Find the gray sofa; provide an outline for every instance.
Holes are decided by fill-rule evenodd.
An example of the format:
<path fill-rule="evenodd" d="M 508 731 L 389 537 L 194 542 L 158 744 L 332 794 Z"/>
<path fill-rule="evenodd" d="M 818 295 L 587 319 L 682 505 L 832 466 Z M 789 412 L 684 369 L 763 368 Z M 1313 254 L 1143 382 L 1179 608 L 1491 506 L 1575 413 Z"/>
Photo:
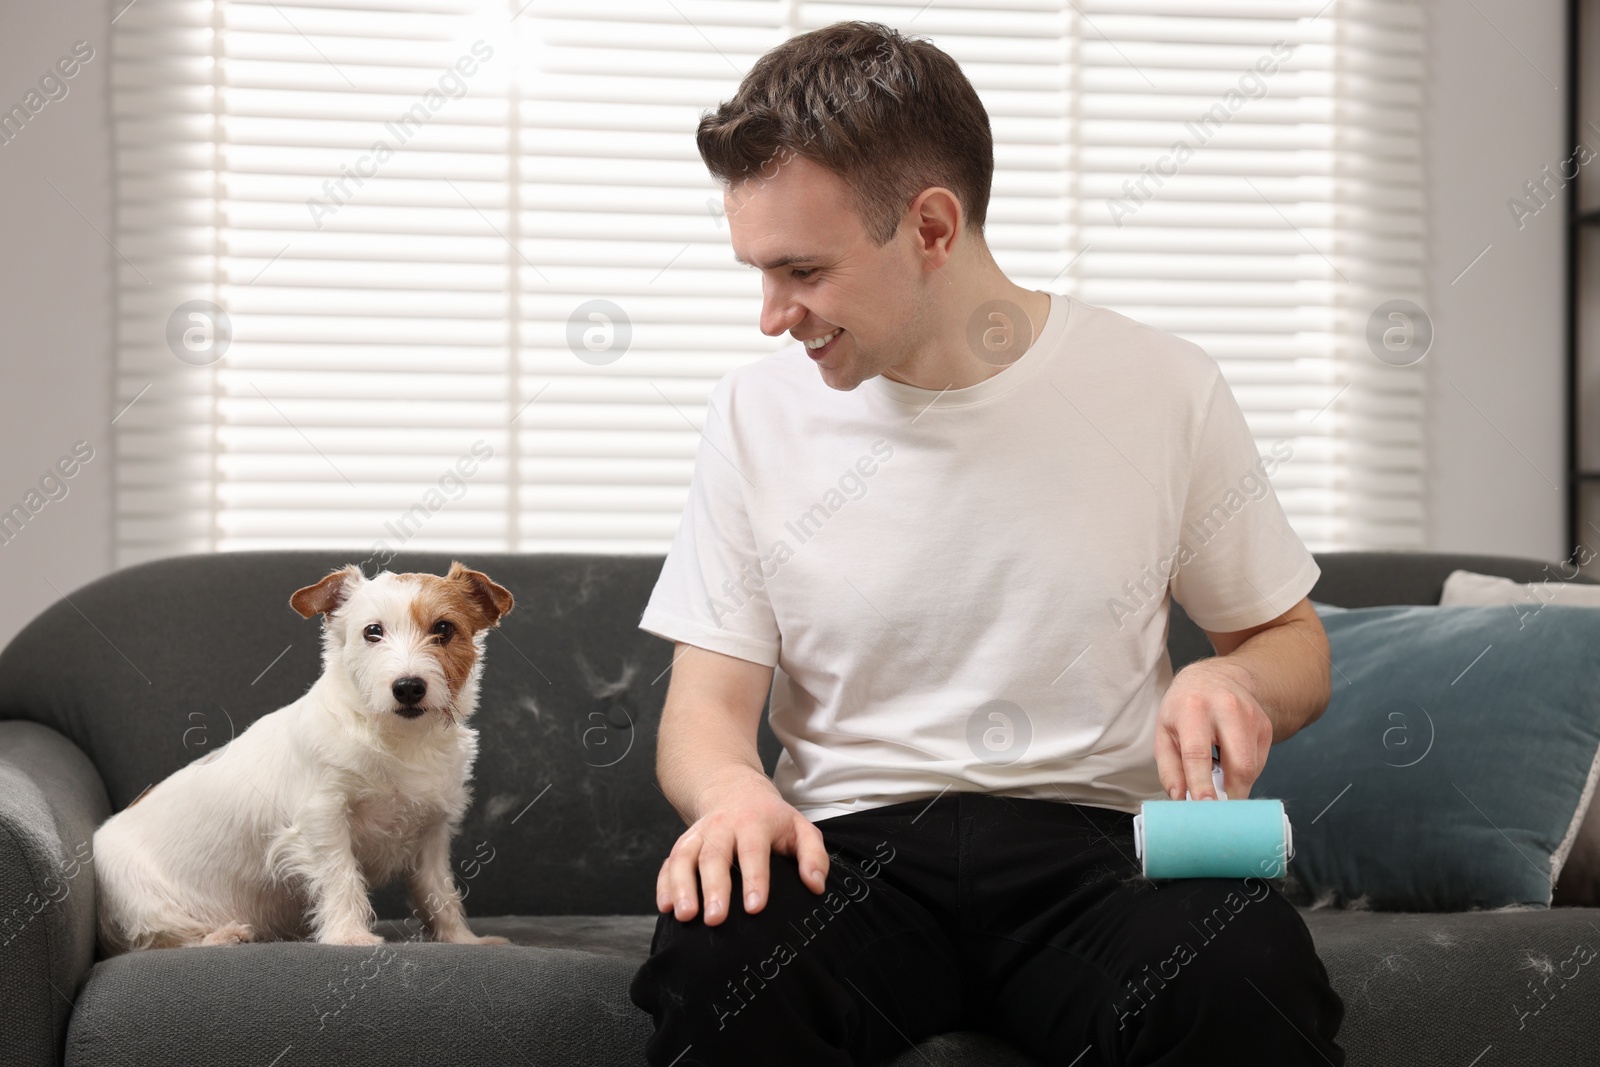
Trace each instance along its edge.
<path fill-rule="evenodd" d="M 473 553 L 464 559 L 512 590 L 518 605 L 491 638 L 477 726 L 483 739 L 472 808 L 455 847 L 473 929 L 511 937 L 514 947 L 453 946 L 409 941 L 400 886 L 380 888 L 374 899 L 390 943 L 372 949 L 289 943 L 152 951 L 97 961 L 94 942 L 95 889 L 88 848 L 94 828 L 150 785 L 301 694 L 319 673 L 318 620 L 302 620 L 286 604 L 291 592 L 350 560 L 338 552 L 274 552 L 190 556 L 130 567 L 77 590 L 32 621 L 0 655 L 0 1065 L 73 1065 L 532 1064 L 560 1067 L 640 1064 L 651 1021 L 627 1000 L 628 982 L 652 940 L 654 876 L 682 825 L 654 783 L 653 753 L 671 647 L 635 628 L 662 560 L 642 557 Z M 1508 1064 L 1600 1062 L 1600 972 L 1547 983 L 1534 1002 L 1535 961 L 1569 958 L 1575 945 L 1600 946 L 1600 909 L 1560 909 L 1442 914 L 1303 912 L 1347 1012 L 1340 1038 L 1352 1064 Z M 1530 581 L 1550 576 L 1539 562 L 1497 557 L 1404 553 L 1319 553 L 1323 574 L 1312 598 L 1345 606 L 1437 602 L 1445 575 L 1458 567 Z M 932 1038 L 896 1057 L 895 1065 L 1027 1065 L 1030 1061 L 974 1029 Z M 1175 607 L 1169 644 L 1175 668 L 1211 651 L 1201 632 Z M 389 569 L 443 572 L 451 556 L 420 552 L 396 558 Z M 779 746 L 763 723 L 760 750 L 770 773 Z"/>

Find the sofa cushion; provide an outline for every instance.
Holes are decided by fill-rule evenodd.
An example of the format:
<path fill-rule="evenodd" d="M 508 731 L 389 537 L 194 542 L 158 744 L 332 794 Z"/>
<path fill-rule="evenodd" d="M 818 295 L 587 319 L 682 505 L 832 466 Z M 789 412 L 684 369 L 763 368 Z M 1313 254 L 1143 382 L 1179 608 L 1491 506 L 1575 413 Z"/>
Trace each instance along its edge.
<path fill-rule="evenodd" d="M 396 1064 L 546 1064 L 564 1067 L 638 1067 L 652 1027 L 650 1016 L 630 1003 L 627 987 L 649 952 L 656 916 L 624 916 L 479 917 L 472 923 L 478 932 L 511 937 L 512 946 L 456 946 L 409 941 L 396 921 L 377 924 L 387 943 L 369 948 L 286 942 L 135 952 L 100 962 L 78 995 L 67 1042 L 66 1066 L 149 1063 L 172 1067 L 254 1067 L 275 1063 Z M 987 1034 L 960 1031 L 928 1038 L 893 1063 L 921 1067 L 1039 1067 L 1032 1060 Z"/>
<path fill-rule="evenodd" d="M 1500 607 L 1389 606 L 1348 610 L 1317 604 L 1332 649 L 1332 700 L 1319 721 L 1274 747 L 1251 796 L 1283 798 L 1294 827 L 1295 851 L 1286 892 L 1299 904 L 1314 896 L 1340 905 L 1363 897 L 1374 908 L 1410 911 L 1447 911 L 1521 904 L 1549 906 L 1554 881 L 1576 834 L 1583 798 L 1600 754 L 1600 613 L 1581 608 L 1547 605 L 1530 626 Z"/>
<path fill-rule="evenodd" d="M 1440 601 L 1441 605 L 1508 605 L 1525 626 L 1534 619 L 1545 605 L 1553 603 L 1600 608 L 1600 586 L 1580 584 L 1559 573 L 1536 582 L 1518 582 L 1502 576 L 1457 569 L 1447 575 Z M 1553 903 L 1586 906 L 1600 906 L 1600 804 L 1595 804 L 1592 792 L 1582 803 L 1585 813 L 1572 849 L 1555 888 Z"/>
<path fill-rule="evenodd" d="M 1557 908 L 1515 911 L 1412 914 L 1332 910 L 1302 911 L 1332 984 L 1345 1006 L 1345 1017 L 1338 1038 L 1348 1064 L 1375 1067 L 1445 1063 L 1456 1067 L 1594 1062 L 1600 1030 L 1600 909 Z"/>
<path fill-rule="evenodd" d="M 656 916 L 480 917 L 475 926 L 513 939 L 513 947 L 404 943 L 399 925 L 379 924 L 392 943 L 372 949 L 286 943 L 149 951 L 98 963 L 78 997 L 65 1052 L 68 1067 L 108 1064 L 245 1065 L 429 1063 L 638 1067 L 651 1023 L 626 997 L 633 972 L 647 955 Z M 1577 908 L 1500 913 L 1418 914 L 1301 910 L 1346 1012 L 1339 1039 L 1351 1065 L 1469 1064 L 1492 1045 L 1495 1063 L 1587 1062 L 1600 1038 L 1600 911 Z M 1029 1058 L 989 1034 L 967 1029 L 927 1038 L 881 1067 L 1038 1067 Z"/>
<path fill-rule="evenodd" d="M 269 942 L 229 946 L 151 950 L 124 954 L 98 963 L 78 995 L 68 1034 L 65 1063 L 69 1065 L 162 1064 L 171 1067 L 255 1067 L 312 1063 L 367 1064 L 636 1064 L 651 1029 L 651 1018 L 628 1001 L 627 988 L 638 961 L 606 951 L 568 947 L 484 946 L 389 942 L 371 947 L 333 946 L 302 942 Z M 493 917 L 473 921 L 480 933 L 512 933 Z M 614 940 L 614 932 L 597 937 L 602 943 Z"/>

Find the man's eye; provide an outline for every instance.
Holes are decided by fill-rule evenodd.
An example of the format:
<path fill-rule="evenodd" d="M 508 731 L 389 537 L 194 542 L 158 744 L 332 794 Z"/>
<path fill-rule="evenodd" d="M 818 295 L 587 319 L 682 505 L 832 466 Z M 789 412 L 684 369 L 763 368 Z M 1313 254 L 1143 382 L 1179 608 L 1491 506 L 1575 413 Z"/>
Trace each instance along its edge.
<path fill-rule="evenodd" d="M 439 620 L 432 628 L 431 632 L 440 638 L 440 643 L 445 643 L 449 641 L 453 634 L 455 629 L 452 623 L 447 620 Z"/>
<path fill-rule="evenodd" d="M 383 628 L 381 624 L 375 623 L 367 625 L 364 629 L 363 636 L 369 642 L 377 642 L 383 635 Z"/>
<path fill-rule="evenodd" d="M 808 277 L 815 272 L 815 268 L 800 269 L 796 268 L 791 271 L 792 276 L 796 278 L 803 279 Z"/>

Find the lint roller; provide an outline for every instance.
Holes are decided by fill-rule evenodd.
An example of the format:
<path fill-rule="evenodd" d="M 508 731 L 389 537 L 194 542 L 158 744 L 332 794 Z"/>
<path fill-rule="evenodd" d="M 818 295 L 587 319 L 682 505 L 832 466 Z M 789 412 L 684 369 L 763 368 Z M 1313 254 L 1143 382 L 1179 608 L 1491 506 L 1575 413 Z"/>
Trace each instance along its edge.
<path fill-rule="evenodd" d="M 1133 818 L 1135 849 L 1147 878 L 1282 878 L 1287 872 L 1287 860 L 1293 856 L 1292 829 L 1281 799 L 1227 800 L 1223 785 L 1223 774 L 1217 747 L 1213 746 L 1213 783 L 1219 799 L 1215 802 L 1191 800 L 1187 791 L 1184 800 L 1149 800 L 1142 802 L 1140 813 Z"/>

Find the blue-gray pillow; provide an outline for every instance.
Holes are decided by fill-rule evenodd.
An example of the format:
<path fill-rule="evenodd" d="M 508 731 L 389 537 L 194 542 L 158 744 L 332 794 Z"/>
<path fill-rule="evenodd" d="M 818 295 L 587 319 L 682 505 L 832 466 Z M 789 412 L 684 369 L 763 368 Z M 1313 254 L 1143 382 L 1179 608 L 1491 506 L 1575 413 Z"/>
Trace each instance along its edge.
<path fill-rule="evenodd" d="M 1347 609 L 1314 603 L 1330 640 L 1332 671 L 1332 700 L 1320 720 L 1273 748 L 1251 796 L 1283 798 L 1293 825 L 1295 850 L 1284 892 L 1297 902 L 1345 906 L 1359 898 L 1379 910 L 1448 911 L 1520 905 L 1549 907 L 1556 877 L 1577 833 L 1586 786 L 1600 770 L 1600 612 L 1585 607 L 1549 605 L 1523 619 L 1499 606 L 1393 606 Z"/>

